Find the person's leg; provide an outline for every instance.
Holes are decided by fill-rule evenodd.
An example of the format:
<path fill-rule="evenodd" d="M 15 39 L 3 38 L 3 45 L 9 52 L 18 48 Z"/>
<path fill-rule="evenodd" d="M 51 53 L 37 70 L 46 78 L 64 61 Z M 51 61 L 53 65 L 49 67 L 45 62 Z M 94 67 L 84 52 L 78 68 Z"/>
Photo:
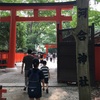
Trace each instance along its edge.
<path fill-rule="evenodd" d="M 49 93 L 48 86 L 48 84 L 46 84 L 46 93 Z"/>
<path fill-rule="evenodd" d="M 43 92 L 45 89 L 45 83 L 43 81 L 42 84 Z"/>
<path fill-rule="evenodd" d="M 48 89 L 48 83 L 46 83 L 46 89 Z"/>
<path fill-rule="evenodd" d="M 44 81 L 42 83 L 42 88 L 44 92 L 45 89 L 45 78 Z"/>
<path fill-rule="evenodd" d="M 26 86 L 27 80 L 26 82 L 27 78 L 25 76 L 25 85 L 23 90 L 26 91 Z"/>
<path fill-rule="evenodd" d="M 36 100 L 40 100 L 40 98 L 36 98 Z"/>
<path fill-rule="evenodd" d="M 48 79 L 47 77 L 45 81 L 46 85 L 46 93 L 50 92 L 48 90 Z"/>
<path fill-rule="evenodd" d="M 25 77 L 25 86 L 27 86 L 27 77 Z"/>
<path fill-rule="evenodd" d="M 25 84 L 24 91 L 26 91 L 27 84 L 28 82 L 27 78 L 28 70 L 25 70 Z"/>
<path fill-rule="evenodd" d="M 55 58 L 53 58 L 53 62 L 55 63 Z"/>

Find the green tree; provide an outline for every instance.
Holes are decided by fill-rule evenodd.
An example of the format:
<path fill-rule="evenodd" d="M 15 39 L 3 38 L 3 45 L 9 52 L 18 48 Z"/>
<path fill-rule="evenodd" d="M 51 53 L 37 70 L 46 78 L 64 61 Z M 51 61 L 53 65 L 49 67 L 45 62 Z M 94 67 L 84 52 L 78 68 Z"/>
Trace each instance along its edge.
<path fill-rule="evenodd" d="M 0 50 L 8 50 L 9 38 L 9 30 L 10 32 L 9 27 L 9 23 L 5 22 L 0 22 Z"/>
<path fill-rule="evenodd" d="M 17 23 L 17 35 L 16 44 L 16 48 L 17 50 L 26 48 L 26 39 L 27 41 L 26 36 L 27 35 L 26 32 L 27 32 L 26 29 L 26 23 L 22 22 L 24 23 Z"/>
<path fill-rule="evenodd" d="M 97 30 L 95 31 L 100 30 L 99 28 L 100 26 L 100 12 L 99 11 L 91 10 L 89 12 L 89 24 L 90 26 L 93 22 L 95 26 L 95 30 Z"/>
<path fill-rule="evenodd" d="M 0 0 L 0 3 L 22 3 L 23 0 Z"/>
<path fill-rule="evenodd" d="M 31 45 L 34 49 L 36 45 L 42 45 L 46 43 L 55 43 L 56 41 L 56 30 L 55 29 L 56 25 L 54 23 L 48 22 L 43 23 L 45 22 L 35 22 L 31 25 L 34 25 L 32 27 L 32 31 L 28 31 L 27 44 L 27 46 L 30 46 Z"/>
<path fill-rule="evenodd" d="M 17 23 L 17 46 L 16 44 L 17 50 L 21 48 L 23 49 L 24 48 L 31 48 L 35 49 L 35 46 L 38 45 L 42 45 L 48 43 L 56 43 L 56 23 L 48 22 L 25 22 L 21 23 Z M 62 14 L 65 15 L 72 15 L 72 21 L 70 22 L 63 22 L 62 26 L 64 29 L 71 28 L 75 28 L 77 25 L 77 10 L 76 8 L 78 7 L 74 7 L 74 9 L 70 11 L 62 11 Z M 95 11 L 92 9 L 90 9 L 89 12 L 89 25 L 92 25 L 90 24 L 95 23 L 96 30 L 98 30 L 100 25 L 100 12 L 96 11 Z M 54 0 L 26 0 L 1 0 L 1 2 L 12 3 L 22 3 L 24 1 L 26 3 L 41 3 L 54 2 Z M 56 12 L 54 11 L 39 11 L 39 16 L 55 16 Z M 23 13 L 21 12 L 17 12 L 17 15 L 20 16 L 26 15 L 28 16 L 32 16 L 33 14 L 33 12 L 31 11 L 23 11 Z M 10 12 L 8 11 L 0 11 L 1 16 L 9 16 L 10 14 Z M 1 33 L 0 31 L 0 35 L 2 35 Z"/>

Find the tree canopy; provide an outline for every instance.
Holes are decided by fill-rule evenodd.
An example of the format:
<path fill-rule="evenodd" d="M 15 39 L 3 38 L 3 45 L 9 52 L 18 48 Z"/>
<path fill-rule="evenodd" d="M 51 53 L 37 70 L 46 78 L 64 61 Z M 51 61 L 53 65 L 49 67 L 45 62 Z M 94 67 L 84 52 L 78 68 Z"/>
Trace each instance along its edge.
<path fill-rule="evenodd" d="M 37 46 L 41 46 L 41 48 L 44 49 L 42 46 L 44 45 L 42 44 L 50 44 L 48 43 L 53 44 L 51 43 L 56 44 L 57 33 L 56 32 L 56 23 L 54 22 L 17 22 L 17 37 L 16 50 L 31 48 L 34 50 Z M 8 50 L 9 41 L 9 37 L 10 29 L 9 31 L 10 23 L 6 23 L 0 22 L 0 50 Z M 77 11 L 75 6 L 74 9 L 70 11 L 62 11 L 62 15 L 63 14 L 71 15 L 72 17 L 72 21 L 70 22 L 62 22 L 62 28 L 64 29 L 71 28 L 75 28 L 77 25 Z M 95 10 L 95 9 L 90 8 L 89 11 L 89 24 L 90 26 L 93 22 L 95 24 L 95 28 L 96 32 L 98 29 L 100 32 L 99 26 L 100 28 L 100 12 Z M 31 3 L 42 3 L 53 2 L 56 0 L 0 0 L 0 3 L 24 3 L 22 2 Z M 42 16 L 45 16 L 50 15 L 48 16 L 55 15 L 55 12 L 53 11 L 43 11 L 45 12 L 40 12 L 41 17 Z M 25 15 L 31 16 L 32 14 L 32 12 L 28 12 L 24 11 L 22 14 L 21 12 L 17 12 L 17 13 L 19 16 L 23 16 L 24 13 L 24 15 L 27 14 Z M 8 11 L 0 11 L 0 15 L 3 16 L 9 16 L 10 14 L 10 12 Z M 100 2 L 100 0 L 97 0 L 97 2 Z"/>

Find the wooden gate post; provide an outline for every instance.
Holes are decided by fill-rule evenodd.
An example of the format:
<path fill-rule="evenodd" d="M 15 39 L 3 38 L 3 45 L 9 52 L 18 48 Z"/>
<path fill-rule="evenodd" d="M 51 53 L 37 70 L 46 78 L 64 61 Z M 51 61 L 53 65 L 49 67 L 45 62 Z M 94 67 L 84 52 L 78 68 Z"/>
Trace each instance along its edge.
<path fill-rule="evenodd" d="M 88 49 L 88 35 L 89 31 L 88 26 L 88 14 L 89 0 L 76 0 L 77 2 L 77 26 L 75 30 L 75 34 L 73 35 L 75 35 L 76 43 L 76 58 L 77 66 L 76 64 L 77 68 L 77 79 L 79 91 L 79 100 L 91 100 L 90 84 L 89 68 L 89 64 Z"/>

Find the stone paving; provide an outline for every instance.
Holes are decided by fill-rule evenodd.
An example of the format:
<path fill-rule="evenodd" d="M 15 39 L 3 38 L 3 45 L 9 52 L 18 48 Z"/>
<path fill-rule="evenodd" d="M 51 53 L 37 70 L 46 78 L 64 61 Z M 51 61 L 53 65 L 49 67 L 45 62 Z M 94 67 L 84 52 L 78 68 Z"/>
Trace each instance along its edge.
<path fill-rule="evenodd" d="M 0 83 L 4 86 L 24 86 L 24 74 L 21 74 L 21 63 L 17 63 L 16 66 L 16 70 L 12 71 L 4 70 L 5 69 L 1 70 L 0 71 Z M 51 76 L 50 74 L 51 79 L 50 77 L 49 85 L 54 85 L 52 86 L 59 85 L 66 85 L 64 84 L 58 84 L 57 81 L 57 64 L 55 63 L 48 62 L 47 65 L 48 66 L 50 70 L 50 72 Z M 39 68 L 41 67 L 40 65 Z"/>
<path fill-rule="evenodd" d="M 41 100 L 79 100 L 78 97 L 77 87 L 72 88 L 70 87 L 51 87 L 49 88 L 49 92 L 47 95 L 43 90 L 42 94 L 43 92 Z M 27 93 L 28 92 L 23 92 L 22 87 L 15 87 L 9 88 L 11 87 L 6 87 L 7 89 L 7 93 L 5 93 L 4 92 L 3 97 L 7 98 L 7 100 L 29 100 Z M 73 91 L 74 89 L 74 93 Z"/>
<path fill-rule="evenodd" d="M 28 93 L 23 91 L 24 81 L 24 75 L 23 75 L 20 73 L 21 69 L 21 63 L 17 63 L 16 66 L 17 70 L 13 71 L 14 72 L 5 70 L 0 70 L 0 85 L 3 85 L 3 88 L 6 89 L 7 89 L 7 93 L 3 93 L 3 97 L 7 98 L 7 100 L 29 100 L 29 99 L 27 94 Z M 43 93 L 41 100 L 79 100 L 78 94 L 78 90 L 77 86 L 67 86 L 67 84 L 61 84 L 57 83 L 57 64 L 55 63 L 48 62 L 48 64 L 46 65 L 48 65 L 50 69 L 51 77 L 49 83 L 49 94 L 46 94 L 44 90 Z M 92 93 L 91 94 L 92 100 L 98 100 L 96 99 L 94 98 L 97 97 L 97 98 L 100 97 L 100 92 L 97 91 L 99 90 L 92 89 Z M 95 94 L 97 93 L 98 95 Z"/>

